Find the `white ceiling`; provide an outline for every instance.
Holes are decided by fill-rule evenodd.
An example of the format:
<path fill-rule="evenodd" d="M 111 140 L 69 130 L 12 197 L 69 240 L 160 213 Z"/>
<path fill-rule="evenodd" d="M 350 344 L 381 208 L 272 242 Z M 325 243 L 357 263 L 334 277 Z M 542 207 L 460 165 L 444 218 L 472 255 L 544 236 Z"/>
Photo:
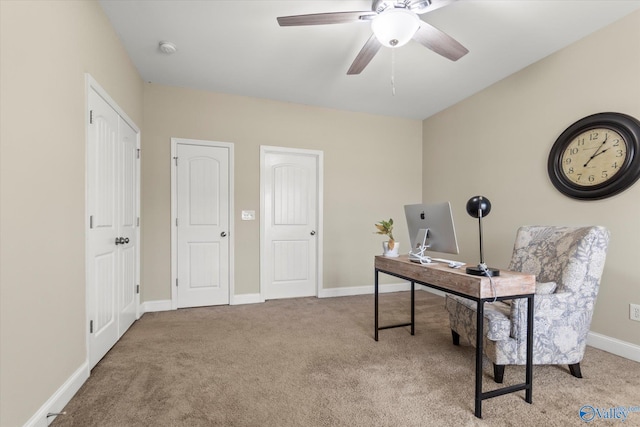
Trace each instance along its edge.
<path fill-rule="evenodd" d="M 370 24 L 360 23 L 297 27 L 280 27 L 275 18 L 280 16 L 327 12 L 371 10 L 371 0 L 226 0 L 99 0 L 143 79 L 154 83 L 360 112 L 415 119 L 427 118 L 515 72 L 640 8 L 640 0 L 459 0 L 447 6 L 420 16 L 423 20 L 444 31 L 469 49 L 470 53 L 456 62 L 449 61 L 415 42 L 394 50 L 382 48 L 360 75 L 346 76 L 347 69 L 371 34 Z M 159 52 L 158 43 L 163 40 L 173 42 L 179 51 L 171 56 Z M 392 67 L 395 81 L 395 96 L 391 86 Z"/>

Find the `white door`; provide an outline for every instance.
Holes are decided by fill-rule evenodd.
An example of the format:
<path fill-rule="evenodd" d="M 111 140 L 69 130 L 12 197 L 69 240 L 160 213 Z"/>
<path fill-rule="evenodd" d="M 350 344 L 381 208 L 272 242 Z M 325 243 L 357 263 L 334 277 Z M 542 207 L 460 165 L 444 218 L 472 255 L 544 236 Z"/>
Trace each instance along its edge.
<path fill-rule="evenodd" d="M 119 213 L 119 237 L 123 237 L 125 243 L 118 245 L 120 258 L 119 263 L 120 271 L 119 284 L 121 289 L 118 293 L 117 310 L 119 318 L 119 337 L 136 321 L 137 309 L 138 257 L 139 252 L 137 227 L 138 197 L 138 163 L 137 132 L 119 116 L 119 160 L 118 165 L 120 182 L 118 199 L 120 204 Z"/>
<path fill-rule="evenodd" d="M 177 251 L 177 308 L 229 304 L 230 276 L 230 206 L 229 147 L 202 145 L 183 143 L 177 143 L 175 156 L 177 205 L 176 229 Z"/>
<path fill-rule="evenodd" d="M 92 118 L 89 126 L 87 175 L 88 181 L 88 212 L 90 216 L 88 235 L 88 290 L 88 313 L 90 324 L 89 353 L 90 367 L 94 366 L 118 340 L 118 321 L 115 310 L 118 281 L 118 267 L 119 249 L 115 244 L 115 239 L 119 236 L 118 219 L 118 183 L 116 166 L 117 160 L 118 115 L 95 91 L 89 91 L 89 106 Z"/>
<path fill-rule="evenodd" d="M 299 297 L 317 295 L 318 281 L 319 198 L 319 152 L 300 150 L 291 150 L 262 147 L 261 181 L 262 189 L 262 222 L 261 289 L 264 299 Z"/>
<path fill-rule="evenodd" d="M 87 157 L 87 209 L 89 217 L 87 237 L 87 313 L 89 320 L 89 353 L 90 367 L 94 366 L 118 340 L 135 320 L 137 315 L 137 287 L 139 264 L 137 217 L 139 199 L 138 182 L 138 134 L 92 87 L 87 94 L 90 113 L 90 122 L 88 126 Z"/>

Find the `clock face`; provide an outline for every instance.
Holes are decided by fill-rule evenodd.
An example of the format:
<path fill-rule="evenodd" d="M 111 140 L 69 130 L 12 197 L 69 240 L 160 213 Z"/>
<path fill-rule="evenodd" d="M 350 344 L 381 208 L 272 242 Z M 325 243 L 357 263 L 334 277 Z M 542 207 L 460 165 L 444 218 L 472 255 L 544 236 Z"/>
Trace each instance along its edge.
<path fill-rule="evenodd" d="M 583 118 L 570 125 L 557 139 L 550 151 L 547 166 L 551 182 L 558 190 L 569 197 L 585 200 L 596 200 L 612 196 L 621 192 L 633 185 L 640 177 L 640 121 L 626 114 L 609 112 L 594 114 Z"/>
<path fill-rule="evenodd" d="M 626 142 L 621 134 L 614 130 L 603 127 L 598 127 L 581 132 L 569 141 L 561 157 L 562 172 L 568 181 L 578 186 L 585 187 L 597 186 L 615 178 L 622 169 L 629 151 Z"/>

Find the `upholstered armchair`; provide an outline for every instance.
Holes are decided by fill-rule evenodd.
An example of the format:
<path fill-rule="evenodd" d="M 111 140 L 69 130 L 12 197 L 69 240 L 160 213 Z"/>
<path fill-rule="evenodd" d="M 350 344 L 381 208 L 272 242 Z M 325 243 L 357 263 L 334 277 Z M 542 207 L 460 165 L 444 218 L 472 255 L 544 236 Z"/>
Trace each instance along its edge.
<path fill-rule="evenodd" d="M 583 357 L 609 240 L 609 232 L 603 227 L 524 226 L 518 230 L 509 269 L 536 275 L 536 294 L 534 298 L 533 364 L 568 364 L 572 375 L 581 379 L 580 363 Z M 505 365 L 526 365 L 527 299 L 517 299 L 503 302 L 485 303 L 484 314 L 484 353 L 493 362 L 495 382 L 502 383 Z M 459 345 L 461 338 L 474 346 L 476 334 L 476 303 L 453 295 L 446 295 L 445 305 L 449 315 L 454 345 Z"/>

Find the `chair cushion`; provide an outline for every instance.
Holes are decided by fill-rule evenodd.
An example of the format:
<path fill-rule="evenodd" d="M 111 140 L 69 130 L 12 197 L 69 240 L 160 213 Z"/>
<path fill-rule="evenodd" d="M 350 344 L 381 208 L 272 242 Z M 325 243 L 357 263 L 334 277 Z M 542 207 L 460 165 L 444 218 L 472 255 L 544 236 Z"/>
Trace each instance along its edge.
<path fill-rule="evenodd" d="M 483 312 L 485 321 L 484 327 L 487 338 L 494 341 L 503 340 L 509 338 L 511 331 L 510 310 L 510 306 L 502 302 L 496 302 L 494 303 L 485 303 Z M 464 323 L 463 327 L 467 330 L 467 336 L 475 336 L 476 324 L 476 302 L 468 299 L 447 294 L 445 304 L 447 311 L 451 314 L 457 317 L 458 321 Z"/>
<path fill-rule="evenodd" d="M 542 295 L 546 295 L 554 293 L 557 287 L 557 283 L 555 282 L 546 282 L 542 283 L 540 282 L 536 282 L 535 289 L 535 294 Z"/>

